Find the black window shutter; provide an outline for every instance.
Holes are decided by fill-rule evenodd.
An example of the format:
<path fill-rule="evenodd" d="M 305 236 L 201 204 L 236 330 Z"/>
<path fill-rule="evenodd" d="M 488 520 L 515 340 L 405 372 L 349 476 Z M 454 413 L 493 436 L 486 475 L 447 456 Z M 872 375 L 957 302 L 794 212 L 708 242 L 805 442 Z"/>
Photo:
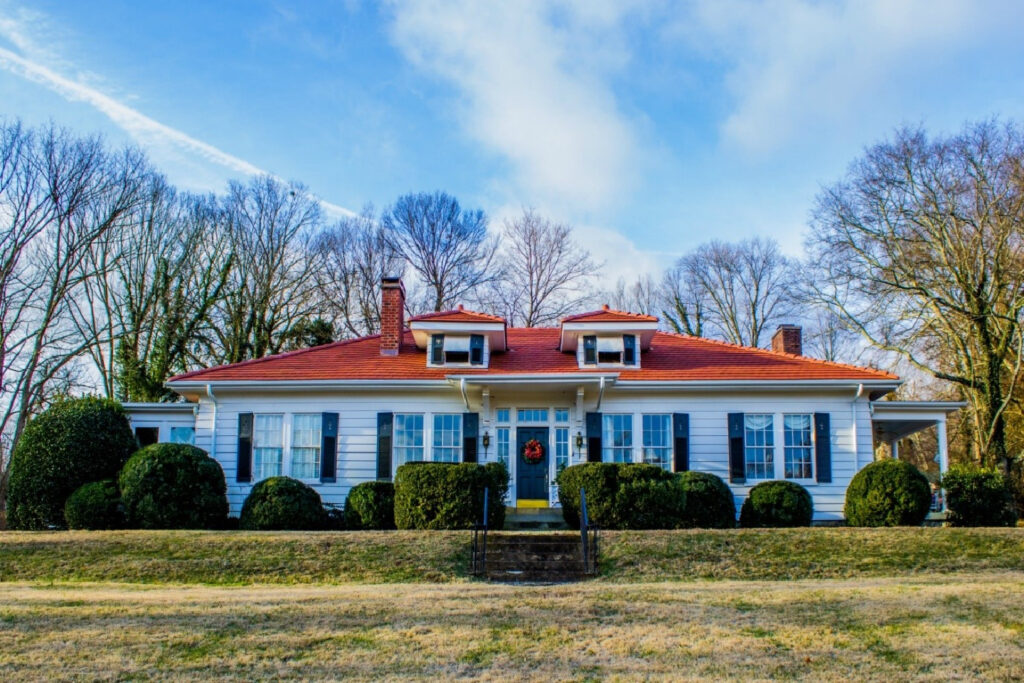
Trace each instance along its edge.
<path fill-rule="evenodd" d="M 584 364 L 597 364 L 597 337 L 592 335 L 583 336 L 584 350 Z"/>
<path fill-rule="evenodd" d="M 673 426 L 674 466 L 674 472 L 684 472 L 689 470 L 689 414 L 674 413 L 672 417 Z"/>
<path fill-rule="evenodd" d="M 431 363 L 437 365 L 443 364 L 444 360 L 444 334 L 436 334 L 431 336 Z"/>
<path fill-rule="evenodd" d="M 320 482 L 336 482 L 337 450 L 339 423 L 339 417 L 338 413 L 323 412 L 322 417 L 321 471 L 320 476 Z"/>
<path fill-rule="evenodd" d="M 387 412 L 377 413 L 377 480 L 390 481 L 392 477 L 392 445 L 393 423 L 393 413 Z"/>
<path fill-rule="evenodd" d="M 602 458 L 602 414 L 598 412 L 587 412 L 586 417 L 587 443 L 587 462 L 601 462 Z"/>
<path fill-rule="evenodd" d="M 477 440 L 479 429 L 479 413 L 463 413 L 463 461 L 467 463 L 478 463 Z"/>
<path fill-rule="evenodd" d="M 252 448 L 254 413 L 239 413 L 238 418 L 238 440 L 236 474 L 236 482 L 252 482 Z"/>
<path fill-rule="evenodd" d="M 745 483 L 744 428 L 744 413 L 730 413 L 728 416 L 730 481 L 734 483 Z"/>
<path fill-rule="evenodd" d="M 815 431 L 816 480 L 820 483 L 832 483 L 830 413 L 814 413 Z"/>
<path fill-rule="evenodd" d="M 470 340 L 470 363 L 473 365 L 483 365 L 484 339 L 483 335 L 471 335 Z"/>
<path fill-rule="evenodd" d="M 623 363 L 626 365 L 636 365 L 636 335 L 623 335 L 623 347 L 624 351 L 623 356 Z"/>

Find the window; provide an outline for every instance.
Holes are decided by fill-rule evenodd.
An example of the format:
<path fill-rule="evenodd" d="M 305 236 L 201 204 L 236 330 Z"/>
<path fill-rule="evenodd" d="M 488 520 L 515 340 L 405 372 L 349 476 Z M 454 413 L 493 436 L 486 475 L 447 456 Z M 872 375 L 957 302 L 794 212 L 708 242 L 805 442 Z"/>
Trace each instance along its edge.
<path fill-rule="evenodd" d="M 569 466 L 569 429 L 566 427 L 555 427 L 555 454 L 556 474 Z"/>
<path fill-rule="evenodd" d="M 517 409 L 517 423 L 548 423 L 548 409 Z"/>
<path fill-rule="evenodd" d="M 254 474 L 257 481 L 282 474 L 283 446 L 283 415 L 257 414 L 254 418 L 253 450 L 254 456 Z"/>
<path fill-rule="evenodd" d="M 404 463 L 424 460 L 424 418 L 422 414 L 395 414 L 393 418 L 393 445 L 394 467 L 396 468 Z"/>
<path fill-rule="evenodd" d="M 140 447 L 143 447 L 157 443 L 159 440 L 159 428 L 155 427 L 135 427 L 135 435 Z"/>
<path fill-rule="evenodd" d="M 671 415 L 666 414 L 642 415 L 643 429 L 643 462 L 661 467 L 667 470 L 671 470 L 672 442 L 672 432 Z"/>
<path fill-rule="evenodd" d="M 295 414 L 293 420 L 291 458 L 291 475 L 296 478 L 303 479 L 310 479 L 317 478 L 320 474 L 321 444 L 321 430 L 323 418 L 320 414 Z"/>
<path fill-rule="evenodd" d="M 784 473 L 786 478 L 809 479 L 813 477 L 812 468 L 812 419 L 810 415 L 784 415 Z"/>
<path fill-rule="evenodd" d="M 555 408 L 555 422 L 561 424 L 566 424 L 570 422 L 570 410 L 567 408 Z"/>
<path fill-rule="evenodd" d="M 623 415 L 603 414 L 602 459 L 606 462 L 632 462 L 632 415 L 627 414 Z"/>
<path fill-rule="evenodd" d="M 597 337 L 592 335 L 583 336 L 584 364 L 597 364 Z"/>
<path fill-rule="evenodd" d="M 745 472 L 747 479 L 767 479 L 774 477 L 774 425 L 773 416 L 769 414 L 748 414 L 744 416 Z"/>
<path fill-rule="evenodd" d="M 438 335 L 432 335 L 431 340 L 430 363 L 434 365 L 442 365 L 444 362 L 444 344 L 445 336 L 440 334 Z"/>
<path fill-rule="evenodd" d="M 484 339 L 483 335 L 470 335 L 470 363 L 473 365 L 483 365 L 484 347 Z"/>
<path fill-rule="evenodd" d="M 625 335 L 623 338 L 623 359 L 622 361 L 624 365 L 636 365 L 636 335 Z"/>
<path fill-rule="evenodd" d="M 496 410 L 496 422 L 501 423 L 508 424 L 510 421 L 510 408 L 500 408 Z"/>
<path fill-rule="evenodd" d="M 432 454 L 434 462 L 460 462 L 462 451 L 462 414 L 434 414 L 433 419 L 433 433 Z"/>
<path fill-rule="evenodd" d="M 497 456 L 498 460 L 508 468 L 509 466 L 510 440 L 510 428 L 506 427 L 498 427 L 496 430 Z"/>
<path fill-rule="evenodd" d="M 623 361 L 623 337 L 599 337 L 597 341 L 598 361 L 599 364 L 621 364 Z"/>
<path fill-rule="evenodd" d="M 193 427 L 170 427 L 170 442 L 174 443 L 194 445 L 194 433 L 195 431 Z"/>

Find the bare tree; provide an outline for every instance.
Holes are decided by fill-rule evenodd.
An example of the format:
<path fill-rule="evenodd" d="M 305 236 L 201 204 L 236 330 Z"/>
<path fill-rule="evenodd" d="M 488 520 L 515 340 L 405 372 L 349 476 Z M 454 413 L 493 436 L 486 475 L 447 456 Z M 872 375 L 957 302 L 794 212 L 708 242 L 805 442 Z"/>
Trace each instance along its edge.
<path fill-rule="evenodd" d="M 676 265 L 677 272 L 673 280 L 685 280 L 685 287 L 678 290 L 686 295 L 679 302 L 686 307 L 689 316 L 702 320 L 699 328 L 709 336 L 719 336 L 732 343 L 755 347 L 767 342 L 767 332 L 794 312 L 796 292 L 796 277 L 793 264 L 781 252 L 776 241 L 757 238 L 733 244 L 713 241 L 682 257 Z"/>
<path fill-rule="evenodd" d="M 680 261 L 665 271 L 661 284 L 659 294 L 661 315 L 671 330 L 678 333 L 699 337 L 704 336 L 708 305 L 706 294 L 692 283 L 687 277 L 684 262 Z"/>
<path fill-rule="evenodd" d="M 466 297 L 472 296 L 498 277 L 495 262 L 497 240 L 487 235 L 487 218 L 481 210 L 463 210 L 455 198 L 443 192 L 406 194 L 384 212 L 381 221 L 394 248 L 414 271 L 427 289 L 426 300 L 421 304 L 425 310 L 439 311 L 451 307 Z"/>
<path fill-rule="evenodd" d="M 317 315 L 316 274 L 322 264 L 320 254 L 311 247 L 313 238 L 321 227 L 321 206 L 300 184 L 287 185 L 269 176 L 254 178 L 247 186 L 232 181 L 224 205 L 230 241 L 237 259 L 223 297 L 218 301 L 215 330 L 216 342 L 209 350 L 215 359 L 224 362 L 237 362 L 280 352 L 284 347 L 290 328 Z"/>
<path fill-rule="evenodd" d="M 623 278 L 618 279 L 613 289 L 602 292 L 596 296 L 615 309 L 650 315 L 658 315 L 661 307 L 660 301 L 661 295 L 659 284 L 650 274 L 637 277 L 633 282 L 629 283 Z"/>
<path fill-rule="evenodd" d="M 593 262 L 588 251 L 579 246 L 574 240 L 571 226 L 553 222 L 529 208 L 513 219 L 505 219 L 500 255 L 501 262 L 500 277 L 494 284 L 492 291 L 493 304 L 512 325 L 527 327 L 534 327 L 555 323 L 561 318 L 577 309 L 587 299 L 589 286 L 597 274 L 599 266 Z"/>
<path fill-rule="evenodd" d="M 808 244 L 816 297 L 875 347 L 898 354 L 920 369 L 959 387 L 972 406 L 977 460 L 1009 468 L 1005 413 L 1018 391 L 1024 346 L 1020 327 L 1024 300 L 1024 135 L 1018 126 L 986 123 L 967 126 L 961 133 L 947 138 L 930 138 L 921 130 L 899 130 L 892 141 L 875 145 L 853 164 L 845 179 L 819 194 Z"/>
<path fill-rule="evenodd" d="M 380 328 L 380 284 L 383 277 L 402 276 L 406 263 L 394 249 L 385 231 L 376 220 L 372 207 L 366 207 L 359 216 L 344 218 L 318 235 L 314 243 L 314 250 L 323 258 L 323 267 L 317 271 L 316 277 L 324 313 L 333 318 L 334 325 L 345 336 L 356 337 L 377 333 Z"/>

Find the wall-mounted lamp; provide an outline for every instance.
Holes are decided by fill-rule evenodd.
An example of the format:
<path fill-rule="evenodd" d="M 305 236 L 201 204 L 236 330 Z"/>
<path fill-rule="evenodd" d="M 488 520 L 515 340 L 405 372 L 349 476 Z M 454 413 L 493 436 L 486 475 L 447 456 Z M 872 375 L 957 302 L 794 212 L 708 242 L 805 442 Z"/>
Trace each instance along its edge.
<path fill-rule="evenodd" d="M 575 438 L 575 442 L 577 453 L 581 452 L 584 440 L 583 441 L 583 436 L 581 432 L 578 432 Z"/>
<path fill-rule="evenodd" d="M 488 432 L 485 432 L 482 437 L 482 444 L 485 450 L 489 447 L 490 441 L 490 436 Z"/>

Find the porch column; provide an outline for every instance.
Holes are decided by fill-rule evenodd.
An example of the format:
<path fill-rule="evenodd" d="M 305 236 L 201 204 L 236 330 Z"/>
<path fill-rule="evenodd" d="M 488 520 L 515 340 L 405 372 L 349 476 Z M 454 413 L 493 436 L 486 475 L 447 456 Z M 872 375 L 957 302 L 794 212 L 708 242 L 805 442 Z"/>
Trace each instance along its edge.
<path fill-rule="evenodd" d="M 891 453 L 892 459 L 899 459 L 899 439 L 895 439 L 890 442 Z"/>
<path fill-rule="evenodd" d="M 947 441 L 946 422 L 944 418 L 936 422 L 938 459 L 940 474 L 945 474 L 948 469 L 948 446 Z"/>

